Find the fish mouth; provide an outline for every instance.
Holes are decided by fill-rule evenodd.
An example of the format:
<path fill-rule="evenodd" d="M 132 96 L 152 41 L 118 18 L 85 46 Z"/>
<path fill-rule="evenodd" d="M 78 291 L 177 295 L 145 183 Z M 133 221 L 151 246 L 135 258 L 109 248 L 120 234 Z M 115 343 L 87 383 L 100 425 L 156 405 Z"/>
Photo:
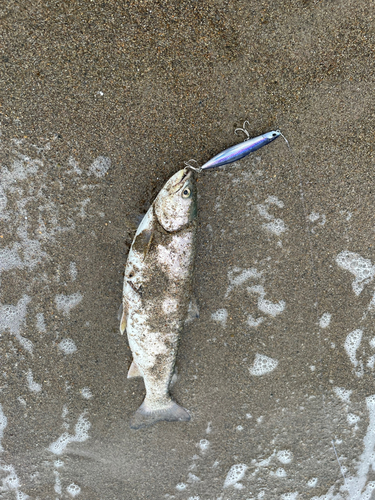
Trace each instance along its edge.
<path fill-rule="evenodd" d="M 175 193 L 177 192 L 185 185 L 186 181 L 190 179 L 192 175 L 192 171 L 187 168 L 185 168 L 182 172 L 182 177 L 179 182 L 178 182 L 173 186 L 173 190 Z"/>
<path fill-rule="evenodd" d="M 183 176 L 179 183 L 177 184 L 181 184 L 183 183 L 187 180 L 192 176 L 192 171 L 190 169 L 186 168 L 183 171 Z"/>

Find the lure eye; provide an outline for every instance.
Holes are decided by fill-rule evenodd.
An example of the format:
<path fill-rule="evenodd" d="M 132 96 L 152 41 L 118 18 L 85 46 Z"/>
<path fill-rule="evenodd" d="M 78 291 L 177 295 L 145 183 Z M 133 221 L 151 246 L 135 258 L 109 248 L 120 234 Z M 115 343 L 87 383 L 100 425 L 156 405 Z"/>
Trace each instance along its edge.
<path fill-rule="evenodd" d="M 192 191 L 188 188 L 185 188 L 182 192 L 182 197 L 184 198 L 188 198 L 190 196 L 191 192 Z"/>

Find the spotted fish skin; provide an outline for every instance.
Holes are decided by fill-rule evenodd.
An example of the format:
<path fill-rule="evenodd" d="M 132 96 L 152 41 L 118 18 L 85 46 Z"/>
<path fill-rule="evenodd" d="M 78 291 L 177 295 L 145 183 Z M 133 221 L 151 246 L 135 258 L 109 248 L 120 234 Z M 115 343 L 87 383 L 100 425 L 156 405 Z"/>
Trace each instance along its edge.
<path fill-rule="evenodd" d="M 127 377 L 142 376 L 145 384 L 146 396 L 142 404 L 135 414 L 130 427 L 137 428 L 147 426 L 160 420 L 177 421 L 186 421 L 190 419 L 189 413 L 170 398 L 169 386 L 175 365 L 179 336 L 183 326 L 192 294 L 192 283 L 195 249 L 196 225 L 196 187 L 192 172 L 184 168 L 176 173 L 164 186 L 143 219 L 137 231 L 130 250 L 125 270 L 123 293 L 123 313 L 121 318 L 120 329 L 122 333 L 126 329 L 130 348 L 133 355 L 133 361 Z"/>

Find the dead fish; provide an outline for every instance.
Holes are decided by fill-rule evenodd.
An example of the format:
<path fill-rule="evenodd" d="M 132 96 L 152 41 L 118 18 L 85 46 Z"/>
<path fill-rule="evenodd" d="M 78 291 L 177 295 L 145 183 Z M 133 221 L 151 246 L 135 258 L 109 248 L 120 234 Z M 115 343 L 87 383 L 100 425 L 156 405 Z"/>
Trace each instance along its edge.
<path fill-rule="evenodd" d="M 123 290 L 123 308 L 120 326 L 121 334 L 126 330 L 130 348 L 133 355 L 133 360 L 128 373 L 128 378 L 141 376 L 144 380 L 147 395 L 131 421 L 131 428 L 145 427 L 161 420 L 172 421 L 189 421 L 190 417 L 189 412 L 172 400 L 169 391 L 169 387 L 175 364 L 179 337 L 188 309 L 192 294 L 192 280 L 195 250 L 196 220 L 197 213 L 196 186 L 192 171 L 186 168 L 179 171 L 170 178 L 159 193 L 139 226 L 129 252 L 125 270 Z"/>

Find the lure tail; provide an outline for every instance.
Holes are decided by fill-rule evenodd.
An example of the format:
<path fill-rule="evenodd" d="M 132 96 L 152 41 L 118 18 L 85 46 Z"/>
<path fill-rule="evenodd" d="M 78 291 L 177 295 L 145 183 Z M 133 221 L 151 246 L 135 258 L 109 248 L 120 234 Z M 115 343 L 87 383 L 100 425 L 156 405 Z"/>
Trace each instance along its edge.
<path fill-rule="evenodd" d="M 130 427 L 133 429 L 137 429 L 150 426 L 160 421 L 189 421 L 191 417 L 187 410 L 186 410 L 171 399 L 165 406 L 157 410 L 149 410 L 145 401 L 143 402 L 134 415 L 131 421 Z"/>

